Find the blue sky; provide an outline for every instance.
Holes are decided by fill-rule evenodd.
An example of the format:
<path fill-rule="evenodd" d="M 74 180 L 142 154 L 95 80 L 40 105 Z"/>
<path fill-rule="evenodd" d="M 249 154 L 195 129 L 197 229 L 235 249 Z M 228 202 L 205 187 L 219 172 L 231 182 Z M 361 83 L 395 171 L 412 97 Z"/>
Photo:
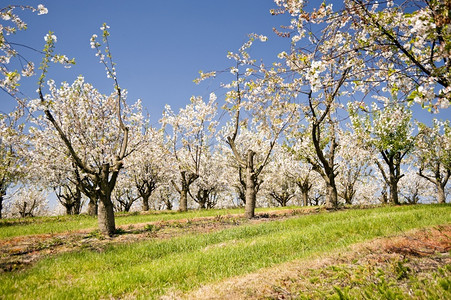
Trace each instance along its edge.
<path fill-rule="evenodd" d="M 56 51 L 76 60 L 76 65 L 69 70 L 57 65 L 53 65 L 48 76 L 58 83 L 63 81 L 72 82 L 79 74 L 104 93 L 111 93 L 113 82 L 106 78 L 103 66 L 99 64 L 94 50 L 90 48 L 89 40 L 93 33 L 101 35 L 100 27 L 105 21 L 111 28 L 110 44 L 114 60 L 117 64 L 119 85 L 128 90 L 128 103 L 141 99 L 150 116 L 153 123 L 157 123 L 165 104 L 170 104 L 175 110 L 186 105 L 192 95 L 208 97 L 210 91 L 217 91 L 220 80 L 205 82 L 197 86 L 193 82 L 199 71 L 222 70 L 230 66 L 232 62 L 226 58 L 227 51 L 236 51 L 247 39 L 247 33 L 265 34 L 269 41 L 263 44 L 257 42 L 251 53 L 255 58 L 261 58 L 268 64 L 276 59 L 276 54 L 289 48 L 289 40 L 278 37 L 273 33 L 272 28 L 288 24 L 289 16 L 272 16 L 268 11 L 276 6 L 272 0 L 198 0 L 145 1 L 105 0 L 58 0 L 24 1 L 17 0 L 13 3 L 37 6 L 40 2 L 48 8 L 49 14 L 40 16 L 26 11 L 17 11 L 28 25 L 28 29 L 19 33 L 9 39 L 40 49 L 44 46 L 44 35 L 50 30 L 54 32 L 58 38 Z M 22 91 L 31 98 L 35 97 L 37 77 L 22 80 Z M 0 104 L 0 111 L 6 112 L 12 110 L 16 102 L 2 92 Z M 416 106 L 414 116 L 426 122 L 433 117 L 428 113 Z M 40 56 L 31 51 L 18 48 L 24 55 L 39 64 Z M 7 0 L 0 0 L 2 8 L 11 2 Z M 440 114 L 438 118 L 449 118 L 446 112 Z M 335 7 L 342 5 L 341 1 L 337 1 Z"/>
<path fill-rule="evenodd" d="M 36 6 L 42 2 L 49 10 L 49 14 L 40 16 L 27 12 L 17 11 L 28 24 L 28 30 L 16 33 L 11 39 L 42 50 L 44 43 L 43 36 L 51 29 L 58 38 L 56 51 L 76 60 L 76 65 L 69 70 L 57 65 L 52 65 L 48 78 L 55 79 L 56 83 L 64 81 L 71 82 L 81 73 L 86 80 L 105 93 L 111 92 L 113 82 L 106 78 L 103 66 L 99 64 L 94 50 L 90 48 L 89 38 L 95 33 L 101 36 L 100 27 L 104 21 L 111 27 L 110 45 L 114 60 L 117 64 L 119 86 L 128 90 L 128 102 L 134 102 L 137 98 L 141 99 L 154 121 L 158 120 L 166 102 L 176 109 L 187 104 L 192 94 L 207 97 L 210 92 L 215 90 L 219 82 L 205 83 L 198 86 L 192 82 L 198 76 L 198 71 L 219 70 L 229 67 L 232 62 L 226 58 L 227 51 L 236 51 L 247 38 L 248 33 L 266 34 L 270 40 L 266 43 L 258 46 L 253 50 L 256 57 L 261 57 L 273 61 L 276 54 L 284 49 L 290 42 L 286 39 L 279 38 L 272 32 L 272 28 L 285 23 L 287 19 L 271 16 L 269 10 L 276 7 L 272 0 L 229 0 L 225 1 L 207 0 L 179 0 L 167 1 L 81 0 L 73 1 L 44 0 L 40 1 L 15 1 L 14 4 L 24 4 Z M 37 77 L 22 80 L 22 90 L 30 97 L 35 97 Z M 1 101 L 2 111 L 9 111 L 15 104 L 13 98 Z M 18 48 L 38 65 L 40 59 L 34 52 Z M 1 98 L 9 97 L 2 93 Z"/>

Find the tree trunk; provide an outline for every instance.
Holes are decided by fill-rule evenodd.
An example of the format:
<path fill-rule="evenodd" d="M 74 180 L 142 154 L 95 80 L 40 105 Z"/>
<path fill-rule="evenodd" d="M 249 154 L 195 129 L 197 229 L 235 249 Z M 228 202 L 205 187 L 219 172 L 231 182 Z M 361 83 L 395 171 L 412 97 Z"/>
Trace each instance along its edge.
<path fill-rule="evenodd" d="M 3 203 L 4 196 L 1 192 L 0 195 L 0 219 L 2 219 L 2 215 Z"/>
<path fill-rule="evenodd" d="M 98 214 L 98 203 L 97 199 L 90 198 L 90 200 L 88 204 L 88 215 L 93 216 L 99 215 Z"/>
<path fill-rule="evenodd" d="M 255 153 L 251 150 L 248 150 L 247 162 L 246 169 L 246 196 L 245 213 L 245 217 L 249 219 L 253 218 L 255 216 L 256 194 L 256 183 L 254 170 L 253 165 L 253 161 Z"/>
<path fill-rule="evenodd" d="M 333 181 L 333 184 L 327 184 L 327 196 L 325 206 L 329 209 L 336 208 L 338 204 L 338 196 L 336 187 Z"/>
<path fill-rule="evenodd" d="M 389 188 L 390 190 L 390 200 L 392 204 L 399 205 L 398 190 L 398 184 L 397 186 L 398 181 L 393 178 L 390 178 Z"/>
<path fill-rule="evenodd" d="M 170 211 L 172 210 L 173 206 L 171 201 L 169 200 L 171 199 L 167 199 L 165 202 L 166 206 L 166 209 Z"/>
<path fill-rule="evenodd" d="M 351 205 L 352 205 L 352 203 L 353 197 L 355 193 L 353 189 L 354 189 L 353 186 L 347 184 L 345 187 L 343 194 L 343 199 L 344 199 L 346 204 Z"/>
<path fill-rule="evenodd" d="M 106 197 L 101 197 L 105 199 L 100 199 L 98 207 L 98 224 L 100 232 L 106 235 L 112 236 L 115 232 L 114 206 L 113 205 L 110 198 Z"/>
<path fill-rule="evenodd" d="M 444 187 L 445 186 L 440 183 L 436 185 L 437 187 L 437 195 L 438 203 L 442 204 L 446 203 L 446 199 Z"/>
<path fill-rule="evenodd" d="M 73 213 L 73 205 L 70 204 L 66 204 L 65 207 L 66 211 L 66 215 L 72 215 Z"/>
<path fill-rule="evenodd" d="M 1 181 L 0 182 L 0 219 L 2 219 L 3 214 L 2 216 L 3 206 L 4 197 L 6 194 L 6 186 L 8 185 L 5 185 L 3 180 Z"/>
<path fill-rule="evenodd" d="M 25 203 L 27 202 L 23 203 L 23 205 L 19 210 L 19 214 L 21 218 L 25 218 L 27 214 L 26 215 L 26 211 L 27 203 Z"/>
<path fill-rule="evenodd" d="M 127 203 L 124 207 L 124 211 L 127 212 L 129 212 L 133 203 Z"/>
<path fill-rule="evenodd" d="M 142 196 L 143 206 L 143 211 L 149 211 L 149 197 L 147 196 Z"/>
<path fill-rule="evenodd" d="M 73 210 L 72 214 L 76 215 L 80 214 L 81 206 L 81 191 L 79 187 L 77 185 L 76 187 L 75 196 Z"/>
<path fill-rule="evenodd" d="M 301 191 L 302 195 L 302 200 L 303 206 L 308 206 L 308 190 L 303 190 Z"/>
<path fill-rule="evenodd" d="M 184 212 L 188 211 L 187 210 L 187 206 L 188 192 L 187 188 L 184 187 L 186 186 L 183 186 L 180 195 L 180 202 L 179 211 Z"/>
<path fill-rule="evenodd" d="M 181 171 L 181 185 L 179 188 L 175 182 L 175 181 L 171 180 L 171 182 L 176 190 L 180 194 L 180 198 L 179 211 L 184 212 L 188 210 L 187 204 L 188 198 L 188 194 L 190 186 L 199 176 L 198 174 L 185 171 Z"/>

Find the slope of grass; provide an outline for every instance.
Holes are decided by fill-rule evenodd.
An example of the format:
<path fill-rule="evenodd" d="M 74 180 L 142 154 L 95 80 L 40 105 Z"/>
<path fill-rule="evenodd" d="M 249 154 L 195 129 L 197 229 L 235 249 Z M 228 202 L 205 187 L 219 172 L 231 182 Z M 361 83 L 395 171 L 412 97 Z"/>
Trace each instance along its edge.
<path fill-rule="evenodd" d="M 97 229 L 97 218 L 86 215 L 78 215 L 76 216 L 42 217 L 36 218 L 10 219 L 0 219 L 0 239 L 11 238 L 11 237 L 35 234 L 42 234 L 57 233 L 87 229 Z M 222 216 L 232 214 L 243 214 L 244 209 L 239 208 L 233 209 L 192 210 L 182 213 L 174 211 L 154 212 L 146 213 L 142 214 L 138 213 L 122 214 L 116 214 L 116 225 L 120 226 L 125 225 L 139 223 L 186 219 L 192 219 L 202 217 Z M 286 208 L 258 208 L 256 212 L 264 212 L 269 210 L 288 209 Z"/>
<path fill-rule="evenodd" d="M 0 298 L 9 299 L 22 299 L 37 298 L 42 299 L 103 298 L 131 296 L 141 298 L 155 298 L 172 289 L 186 291 L 199 287 L 203 283 L 213 282 L 228 277 L 247 273 L 282 262 L 332 251 L 338 251 L 351 244 L 416 228 L 449 223 L 451 219 L 451 205 L 420 205 L 416 206 L 388 207 L 362 210 L 352 210 L 297 217 L 281 221 L 275 221 L 243 226 L 202 235 L 188 235 L 168 240 L 150 241 L 109 247 L 103 252 L 84 251 L 59 255 L 42 261 L 28 270 L 0 275 Z"/>

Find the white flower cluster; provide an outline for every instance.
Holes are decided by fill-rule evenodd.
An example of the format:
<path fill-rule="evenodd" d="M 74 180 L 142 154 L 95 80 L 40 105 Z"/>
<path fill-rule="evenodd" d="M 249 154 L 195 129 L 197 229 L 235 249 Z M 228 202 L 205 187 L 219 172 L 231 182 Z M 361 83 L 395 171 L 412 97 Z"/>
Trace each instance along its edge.
<path fill-rule="evenodd" d="M 57 42 L 57 37 L 55 35 L 51 34 L 47 34 L 44 36 L 44 40 L 47 42 L 52 41 L 55 43 Z"/>

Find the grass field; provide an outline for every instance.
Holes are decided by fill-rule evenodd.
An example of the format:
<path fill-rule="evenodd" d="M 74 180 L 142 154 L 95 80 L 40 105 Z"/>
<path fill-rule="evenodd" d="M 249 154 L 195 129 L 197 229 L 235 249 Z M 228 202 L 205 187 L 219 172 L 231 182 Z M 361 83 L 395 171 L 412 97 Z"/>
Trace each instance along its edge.
<path fill-rule="evenodd" d="M 178 291 L 182 294 L 197 289 L 202 285 L 214 283 L 235 276 L 240 276 L 268 267 L 298 259 L 307 259 L 329 253 L 344 251 L 348 246 L 375 238 L 400 234 L 412 229 L 451 223 L 451 205 L 418 205 L 414 206 L 382 207 L 371 209 L 353 209 L 297 216 L 264 222 L 250 222 L 211 232 L 194 234 L 190 233 L 179 235 L 172 238 L 150 238 L 144 241 L 121 244 L 112 244 L 99 251 L 89 249 L 52 255 L 23 270 L 0 274 L 0 299 L 55 299 L 110 298 L 157 298 L 169 292 Z M 0 227 L 0 237 L 4 239 L 15 236 L 91 228 L 95 228 L 95 220 L 81 216 L 58 220 L 49 218 L 36 223 L 20 224 L 8 224 Z M 230 214 L 240 212 L 233 210 L 216 210 L 179 214 L 132 215 L 117 218 L 117 224 L 130 224 L 162 220 L 195 218 Z"/>

